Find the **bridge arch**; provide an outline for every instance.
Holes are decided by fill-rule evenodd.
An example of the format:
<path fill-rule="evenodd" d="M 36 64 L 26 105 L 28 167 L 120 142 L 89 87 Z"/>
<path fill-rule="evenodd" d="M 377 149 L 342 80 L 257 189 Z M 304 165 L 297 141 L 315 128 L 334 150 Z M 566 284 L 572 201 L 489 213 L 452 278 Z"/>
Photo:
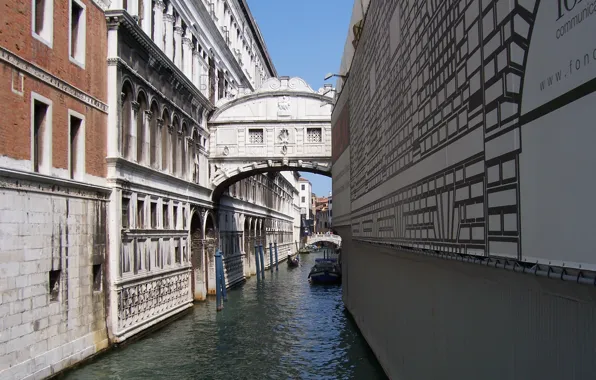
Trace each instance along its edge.
<path fill-rule="evenodd" d="M 217 108 L 208 122 L 211 133 L 209 162 L 210 166 L 210 180 L 213 187 L 212 200 L 217 201 L 224 190 L 239 180 L 261 173 L 287 171 L 302 171 L 331 176 L 331 116 L 334 91 L 330 85 L 315 91 L 301 78 L 280 77 L 267 79 L 261 87 L 253 92 L 241 92 L 234 98 L 222 99 L 216 104 Z"/>

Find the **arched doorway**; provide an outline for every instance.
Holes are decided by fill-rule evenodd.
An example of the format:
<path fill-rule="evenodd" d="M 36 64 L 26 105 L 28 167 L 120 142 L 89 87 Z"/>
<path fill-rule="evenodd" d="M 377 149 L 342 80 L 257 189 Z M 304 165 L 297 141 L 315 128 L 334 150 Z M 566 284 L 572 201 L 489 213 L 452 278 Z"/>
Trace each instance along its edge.
<path fill-rule="evenodd" d="M 191 283 L 193 298 L 197 301 L 201 301 L 205 299 L 206 293 L 204 270 L 204 258 L 203 241 L 202 224 L 199 212 L 197 211 L 192 214 L 190 229 L 190 240 L 191 254 L 192 276 L 192 283 Z"/>
<path fill-rule="evenodd" d="M 215 282 L 215 252 L 219 245 L 217 231 L 213 215 L 209 211 L 205 218 L 204 237 L 205 235 L 204 244 L 204 256 L 205 260 L 204 271 L 205 285 L 207 290 L 207 294 L 214 295 L 216 291 Z"/>

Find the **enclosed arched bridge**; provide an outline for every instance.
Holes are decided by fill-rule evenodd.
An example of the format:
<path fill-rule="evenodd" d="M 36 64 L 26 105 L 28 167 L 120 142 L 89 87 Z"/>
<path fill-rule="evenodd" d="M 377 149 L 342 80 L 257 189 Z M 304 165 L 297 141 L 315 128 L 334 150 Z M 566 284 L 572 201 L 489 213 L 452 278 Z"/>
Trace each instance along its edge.
<path fill-rule="evenodd" d="M 341 236 L 332 234 L 313 234 L 313 235 L 307 237 L 307 244 L 314 244 L 320 242 L 327 242 L 335 244 L 338 248 L 341 247 L 342 240 Z"/>
<path fill-rule="evenodd" d="M 305 81 L 298 77 L 269 78 L 256 92 L 240 93 L 234 98 L 221 100 L 216 104 L 217 109 L 209 120 L 209 128 L 211 133 L 210 148 L 210 179 L 214 187 L 213 198 L 217 199 L 225 189 L 235 182 L 259 173 L 286 171 L 302 171 L 331 176 L 331 116 L 334 91 L 331 86 L 326 86 L 317 92 L 311 89 Z"/>

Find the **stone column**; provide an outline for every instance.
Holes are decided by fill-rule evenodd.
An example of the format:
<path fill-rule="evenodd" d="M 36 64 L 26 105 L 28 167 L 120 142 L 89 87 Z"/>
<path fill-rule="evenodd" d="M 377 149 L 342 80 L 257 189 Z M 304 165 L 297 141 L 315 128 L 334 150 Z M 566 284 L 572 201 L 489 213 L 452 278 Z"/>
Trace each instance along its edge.
<path fill-rule="evenodd" d="M 156 148 L 156 163 L 155 167 L 157 168 L 161 168 L 163 152 L 162 151 L 161 145 L 162 139 L 162 133 L 165 133 L 164 128 L 164 120 L 161 118 L 157 118 L 157 130 L 155 135 L 156 141 L 155 140 Z"/>
<path fill-rule="evenodd" d="M 192 61 L 193 59 L 192 72 L 192 81 L 195 86 L 200 90 L 200 79 L 201 71 L 200 54 L 198 48 L 193 49 L 193 54 Z"/>
<path fill-rule="evenodd" d="M 150 37 L 152 37 L 151 33 L 152 31 L 152 16 L 153 12 L 152 5 L 152 0 L 139 0 L 143 2 L 143 11 L 142 28 L 146 34 Z"/>
<path fill-rule="evenodd" d="M 137 157 L 137 116 L 140 108 L 140 104 L 136 101 L 132 101 L 132 107 L 130 127 L 130 135 L 128 155 L 127 158 L 133 161 L 135 161 Z"/>
<path fill-rule="evenodd" d="M 119 146 L 120 136 L 124 135 L 120 130 L 120 124 L 118 121 L 118 114 L 122 107 L 121 93 L 122 89 L 118 84 L 118 36 L 119 18 L 107 18 L 107 24 L 108 28 L 107 35 L 107 57 L 108 61 L 107 78 L 107 103 L 109 108 L 108 119 L 107 142 L 107 153 L 109 157 L 115 157 L 119 156 Z"/>
<path fill-rule="evenodd" d="M 143 127 L 144 129 L 144 141 L 142 142 L 143 148 L 143 152 L 140 163 L 145 164 L 148 166 L 150 165 L 150 159 L 151 133 L 150 128 L 152 116 L 152 112 L 149 110 L 145 110 Z"/>
<path fill-rule="evenodd" d="M 165 23 L 165 52 L 168 58 L 173 61 L 174 57 L 174 37 L 173 33 L 174 23 L 175 19 L 173 15 L 173 8 L 171 4 L 168 5 L 167 13 L 163 16 Z"/>
<path fill-rule="evenodd" d="M 154 24 L 155 24 L 152 38 L 154 42 L 155 42 L 159 49 L 164 50 L 164 33 L 163 29 L 165 4 L 162 0 L 156 0 L 155 5 L 153 9 L 154 15 Z"/>
<path fill-rule="evenodd" d="M 130 15 L 135 16 L 139 16 L 139 14 L 138 9 L 139 11 L 138 2 L 140 0 L 128 0 L 128 11 Z"/>
<path fill-rule="evenodd" d="M 186 28 L 184 38 L 182 38 L 183 50 L 183 57 L 184 61 L 183 66 L 183 72 L 191 82 L 192 80 L 193 70 L 192 66 L 193 62 L 192 47 L 193 49 L 192 39 L 192 35 L 189 30 L 190 29 Z"/>
<path fill-rule="evenodd" d="M 183 31 L 181 27 L 182 26 L 177 25 L 175 26 L 174 27 L 174 62 L 176 66 L 180 69 L 182 69 L 182 35 Z"/>

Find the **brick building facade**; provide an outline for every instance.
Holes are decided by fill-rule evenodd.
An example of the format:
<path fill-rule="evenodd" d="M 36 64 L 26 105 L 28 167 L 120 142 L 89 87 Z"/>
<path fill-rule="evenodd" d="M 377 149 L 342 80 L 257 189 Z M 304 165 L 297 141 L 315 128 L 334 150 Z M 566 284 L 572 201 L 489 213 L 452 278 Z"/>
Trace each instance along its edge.
<path fill-rule="evenodd" d="M 0 240 L 0 288 L 2 295 L 0 306 L 0 379 L 33 377 L 42 378 L 98 351 L 108 344 L 105 323 L 103 284 L 105 268 L 107 191 L 105 187 L 106 125 L 107 117 L 106 94 L 106 27 L 100 2 L 87 0 L 51 1 L 10 1 L 2 2 L 0 33 Z"/>

